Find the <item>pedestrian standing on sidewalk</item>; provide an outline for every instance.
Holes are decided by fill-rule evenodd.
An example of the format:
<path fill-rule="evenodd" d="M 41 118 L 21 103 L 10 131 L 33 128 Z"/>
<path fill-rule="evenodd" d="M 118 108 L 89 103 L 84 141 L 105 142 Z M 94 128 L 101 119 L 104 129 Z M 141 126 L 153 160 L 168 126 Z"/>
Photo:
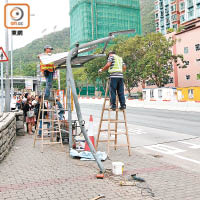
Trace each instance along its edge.
<path fill-rule="evenodd" d="M 15 94 L 11 100 L 10 107 L 11 107 L 11 111 L 17 110 L 16 109 L 17 99 Z"/>
<path fill-rule="evenodd" d="M 17 101 L 16 106 L 18 110 L 22 109 L 22 96 L 19 96 L 17 99 Z"/>
<path fill-rule="evenodd" d="M 116 55 L 114 51 L 110 51 L 108 55 L 108 60 L 106 65 L 101 69 L 99 69 L 99 73 L 101 73 L 104 71 L 108 70 L 108 71 L 110 75 L 110 96 L 111 108 L 112 110 L 116 110 L 116 92 L 117 92 L 119 99 L 120 105 L 120 109 L 122 110 L 126 109 L 125 99 L 124 92 L 124 84 L 123 73 L 126 69 L 126 66 L 122 58 L 117 55 Z"/>
<path fill-rule="evenodd" d="M 50 95 L 50 91 L 52 87 L 53 79 L 53 74 L 55 70 L 55 68 L 54 63 L 44 64 L 40 61 L 40 69 L 43 74 L 44 74 L 46 81 L 45 96 L 44 95 L 45 100 L 51 100 Z M 40 58 L 40 56 L 45 55 L 50 56 L 53 54 L 51 53 L 53 49 L 50 45 L 46 45 L 44 48 L 44 53 L 39 55 L 38 57 Z"/>
<path fill-rule="evenodd" d="M 28 126 L 28 132 L 31 136 L 33 134 L 32 132 L 32 128 L 35 122 L 35 116 L 33 108 L 34 110 L 34 106 L 32 104 L 32 100 L 30 99 L 28 99 L 26 104 L 25 105 L 23 109 L 25 114 L 26 120 L 26 122 Z"/>

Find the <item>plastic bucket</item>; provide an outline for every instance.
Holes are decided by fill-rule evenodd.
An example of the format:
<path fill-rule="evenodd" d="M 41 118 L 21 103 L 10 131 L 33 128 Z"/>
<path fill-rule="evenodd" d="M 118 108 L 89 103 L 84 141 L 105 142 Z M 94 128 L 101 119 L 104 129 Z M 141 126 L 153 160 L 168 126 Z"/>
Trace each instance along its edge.
<path fill-rule="evenodd" d="M 122 175 L 123 173 L 124 167 L 124 163 L 120 162 L 112 162 L 112 173 L 115 175 Z"/>

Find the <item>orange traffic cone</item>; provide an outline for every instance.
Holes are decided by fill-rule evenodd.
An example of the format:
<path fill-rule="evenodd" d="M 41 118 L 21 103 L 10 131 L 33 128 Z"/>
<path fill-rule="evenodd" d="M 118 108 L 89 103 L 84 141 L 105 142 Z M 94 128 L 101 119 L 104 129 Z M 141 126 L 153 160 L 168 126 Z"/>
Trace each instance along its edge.
<path fill-rule="evenodd" d="M 93 118 L 91 114 L 90 116 L 88 130 L 87 135 L 88 133 L 89 138 L 93 145 L 94 147 L 94 141 L 93 126 Z M 90 149 L 86 141 L 85 143 L 85 151 L 90 151 Z"/>

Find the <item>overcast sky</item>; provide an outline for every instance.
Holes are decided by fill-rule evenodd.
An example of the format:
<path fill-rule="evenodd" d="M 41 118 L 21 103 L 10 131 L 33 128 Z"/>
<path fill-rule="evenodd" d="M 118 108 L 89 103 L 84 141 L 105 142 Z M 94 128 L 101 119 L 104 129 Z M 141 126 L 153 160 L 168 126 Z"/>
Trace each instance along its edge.
<path fill-rule="evenodd" d="M 13 44 L 14 48 L 14 49 L 22 47 L 34 40 L 54 31 L 54 27 L 57 26 L 55 31 L 61 30 L 66 27 L 70 27 L 69 8 L 69 0 L 8 0 L 9 3 L 26 3 L 30 5 L 30 10 L 31 14 L 33 14 L 36 16 L 31 16 L 30 27 L 22 32 L 25 34 L 22 36 L 14 36 Z M 5 0 L 0 0 L 0 45 L 4 48 L 5 48 L 5 44 L 4 37 L 5 39 L 4 17 L 4 10 Z M 48 29 L 44 32 L 42 32 L 46 29 Z"/>

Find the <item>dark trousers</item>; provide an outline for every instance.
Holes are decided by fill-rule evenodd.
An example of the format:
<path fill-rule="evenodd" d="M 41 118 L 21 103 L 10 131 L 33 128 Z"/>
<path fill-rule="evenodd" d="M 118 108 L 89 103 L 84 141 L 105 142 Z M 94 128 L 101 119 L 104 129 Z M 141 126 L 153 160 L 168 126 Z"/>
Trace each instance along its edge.
<path fill-rule="evenodd" d="M 50 91 L 52 87 L 53 79 L 53 72 L 50 72 L 46 70 L 44 73 L 46 80 L 45 96 L 45 97 L 49 97 L 50 95 Z"/>
<path fill-rule="evenodd" d="M 110 99 L 112 106 L 116 106 L 116 92 L 117 92 L 119 99 L 119 100 L 121 106 L 125 106 L 126 104 L 125 105 L 124 89 L 124 83 L 123 78 L 110 78 Z"/>

